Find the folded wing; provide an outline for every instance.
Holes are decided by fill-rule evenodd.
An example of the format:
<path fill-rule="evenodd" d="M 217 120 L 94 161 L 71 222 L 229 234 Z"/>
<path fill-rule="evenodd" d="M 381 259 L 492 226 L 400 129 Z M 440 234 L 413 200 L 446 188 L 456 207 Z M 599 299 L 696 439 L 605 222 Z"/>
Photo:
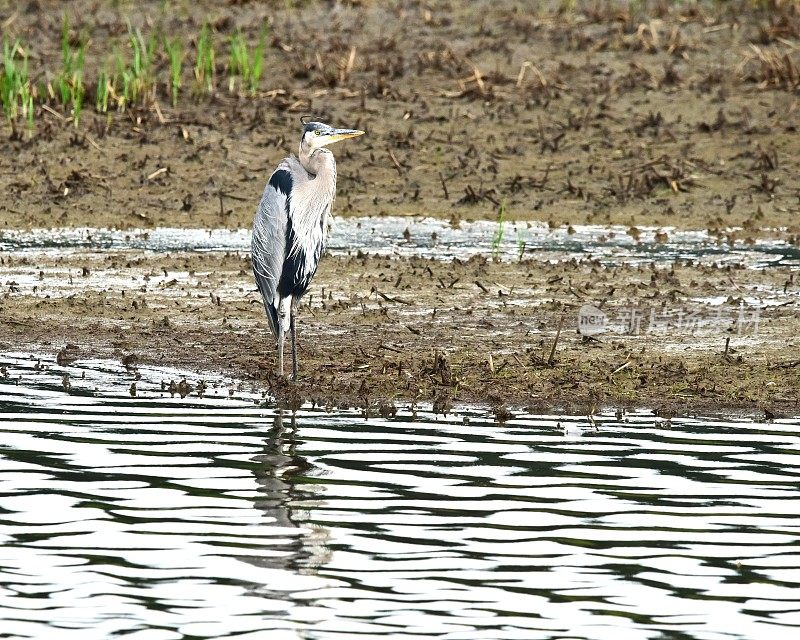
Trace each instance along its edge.
<path fill-rule="evenodd" d="M 262 296 L 269 321 L 273 334 L 278 335 L 278 312 L 280 303 L 278 288 L 287 252 L 287 231 L 293 184 L 293 179 L 289 162 L 283 160 L 268 181 L 257 209 L 253 229 L 251 248 L 251 256 L 252 266 L 258 288 Z"/>

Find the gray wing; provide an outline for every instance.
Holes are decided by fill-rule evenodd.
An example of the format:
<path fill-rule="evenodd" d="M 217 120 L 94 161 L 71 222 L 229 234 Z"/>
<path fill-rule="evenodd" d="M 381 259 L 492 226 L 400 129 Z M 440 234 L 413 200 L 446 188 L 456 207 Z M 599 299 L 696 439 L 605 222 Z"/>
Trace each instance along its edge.
<path fill-rule="evenodd" d="M 256 211 L 251 244 L 251 262 L 257 285 L 263 299 L 271 329 L 277 336 L 278 320 L 278 306 L 280 302 L 277 291 L 286 254 L 287 236 L 287 226 L 293 183 L 291 168 L 288 159 L 284 159 L 270 177 Z"/>

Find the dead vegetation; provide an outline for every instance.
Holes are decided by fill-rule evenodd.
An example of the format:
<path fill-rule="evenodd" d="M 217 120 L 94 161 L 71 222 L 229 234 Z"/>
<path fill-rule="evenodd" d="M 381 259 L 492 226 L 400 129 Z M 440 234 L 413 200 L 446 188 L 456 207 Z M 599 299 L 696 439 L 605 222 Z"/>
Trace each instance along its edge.
<path fill-rule="evenodd" d="M 362 145 L 343 148 L 339 212 L 350 215 L 426 213 L 443 217 L 494 218 L 503 203 L 510 218 L 542 219 L 556 224 L 581 222 L 661 225 L 664 210 L 679 212 L 669 222 L 686 227 L 707 225 L 709 200 L 736 201 L 763 208 L 762 228 L 786 227 L 787 215 L 797 211 L 798 137 L 798 11 L 796 3 L 581 3 L 523 11 L 515 2 L 427 3 L 405 0 L 389 4 L 342 4 L 186 3 L 177 12 L 165 12 L 163 3 L 149 2 L 131 15 L 102 2 L 91 12 L 84 2 L 70 4 L 70 35 L 87 41 L 86 85 L 91 89 L 97 63 L 116 46 L 125 54 L 129 27 L 148 33 L 163 30 L 189 41 L 188 54 L 194 55 L 196 34 L 206 23 L 219 49 L 208 94 L 185 91 L 173 107 L 161 82 L 150 101 L 117 114 L 84 110 L 80 126 L 50 103 L 37 110 L 34 129 L 7 127 L 0 159 L 0 221 L 6 225 L 249 226 L 251 213 L 270 167 L 295 146 L 297 119 L 303 112 L 368 130 Z M 61 17 L 32 7 L 2 15 L 9 35 L 33 43 L 29 52 L 34 79 L 44 79 L 60 64 Z M 239 32 L 251 44 L 259 39 L 260 26 L 267 25 L 263 79 L 252 96 L 229 92 L 224 42 Z M 775 167 L 753 166 L 750 150 L 772 147 L 783 161 Z M 723 224 L 740 227 L 751 216 L 741 205 L 725 212 Z M 153 73 L 165 73 L 169 60 L 156 56 Z"/>
<path fill-rule="evenodd" d="M 761 47 L 751 44 L 751 51 L 745 54 L 744 59 L 740 65 L 742 78 L 747 81 L 757 83 L 759 87 L 765 89 L 774 88 L 795 91 L 800 90 L 800 49 L 797 45 L 777 47 Z"/>
<path fill-rule="evenodd" d="M 35 284 L 4 285 L 0 306 L 4 319 L 0 348 L 52 352 L 61 366 L 92 357 L 116 357 L 133 375 L 141 364 L 156 363 L 218 371 L 252 379 L 290 407 L 308 401 L 324 406 L 356 406 L 372 412 L 390 411 L 395 402 L 426 402 L 442 413 L 458 402 L 475 402 L 496 407 L 559 406 L 588 414 L 601 406 L 647 406 L 669 412 L 713 407 L 744 408 L 758 413 L 765 408 L 796 411 L 800 390 L 798 354 L 797 276 L 788 269 L 751 270 L 675 263 L 668 267 L 605 267 L 592 261 L 552 263 L 530 260 L 502 264 L 483 257 L 446 264 L 417 258 L 401 260 L 363 256 L 325 259 L 299 314 L 301 378 L 297 385 L 274 376 L 274 349 L 267 336 L 266 321 L 244 256 L 215 253 L 164 255 L 112 250 L 102 253 L 8 258 L 3 266 L 6 283 L 31 270 L 42 274 Z M 608 331 L 590 338 L 576 332 L 578 308 L 587 303 L 597 305 L 609 318 Z M 110 277 L 139 283 L 136 289 L 109 289 L 102 284 Z M 778 303 L 761 308 L 742 302 L 749 296 L 776 298 Z M 177 381 L 168 391 L 182 395 L 187 392 Z M 703 301 L 728 295 L 722 306 Z"/>

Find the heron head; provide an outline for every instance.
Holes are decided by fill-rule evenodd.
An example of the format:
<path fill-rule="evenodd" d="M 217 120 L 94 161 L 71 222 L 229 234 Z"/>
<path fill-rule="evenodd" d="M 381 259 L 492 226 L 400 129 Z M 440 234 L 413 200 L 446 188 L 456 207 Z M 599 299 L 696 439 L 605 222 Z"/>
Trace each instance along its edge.
<path fill-rule="evenodd" d="M 307 149 L 309 153 L 333 143 L 362 135 L 366 132 L 353 129 L 338 129 L 320 122 L 304 122 L 304 127 L 301 148 Z"/>

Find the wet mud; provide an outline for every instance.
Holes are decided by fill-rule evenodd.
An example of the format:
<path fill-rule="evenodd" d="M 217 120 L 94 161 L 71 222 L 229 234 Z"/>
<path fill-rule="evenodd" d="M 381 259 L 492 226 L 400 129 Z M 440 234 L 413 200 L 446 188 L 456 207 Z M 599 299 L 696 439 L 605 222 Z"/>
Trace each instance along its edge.
<path fill-rule="evenodd" d="M 605 267 L 593 261 L 550 264 L 532 260 L 504 263 L 478 257 L 449 263 L 413 258 L 325 257 L 298 317 L 300 378 L 295 384 L 275 375 L 275 349 L 246 255 L 234 253 L 77 252 L 64 256 L 25 256 L 5 259 L 0 349 L 18 350 L 20 346 L 69 360 L 112 356 L 130 364 L 149 363 L 218 371 L 255 381 L 289 407 L 308 400 L 324 406 L 354 406 L 391 413 L 395 401 L 431 402 L 441 412 L 462 401 L 502 407 L 557 407 L 590 413 L 601 406 L 651 407 L 665 414 L 712 408 L 739 408 L 756 412 L 797 411 L 800 388 L 800 320 L 797 313 L 800 284 L 791 268 L 748 270 L 727 266 Z M 590 305 L 607 320 L 598 330 L 578 332 L 579 318 Z"/>
<path fill-rule="evenodd" d="M 279 159 L 297 147 L 300 115 L 309 112 L 333 123 L 365 129 L 369 135 L 339 146 L 338 215 L 431 215 L 454 220 L 505 217 L 562 224 L 597 223 L 724 230 L 736 226 L 742 239 L 766 233 L 798 238 L 800 138 L 797 134 L 800 80 L 800 11 L 796 2 L 752 3 L 521 3 L 508 0 L 473 2 L 321 2 L 277 3 L 146 2 L 133 4 L 81 0 L 65 5 L 73 38 L 88 37 L 86 82 L 97 75 L 99 64 L 127 47 L 127 23 L 148 33 L 160 30 L 184 41 L 190 68 L 193 43 L 205 21 L 210 23 L 218 50 L 212 96 L 193 96 L 187 76 L 182 99 L 172 108 L 166 86 L 158 85 L 155 103 L 118 114 L 96 114 L 88 103 L 77 129 L 68 114 L 40 108 L 33 132 L 5 130 L 0 157 L 0 227 L 248 227 L 266 178 Z M 46 81 L 60 69 L 62 14 L 37 1 L 19 9 L 9 4 L 0 14 L 8 34 L 31 43 L 31 65 Z M 227 39 L 238 30 L 254 44 L 263 26 L 268 32 L 264 77 L 255 97 L 231 95 L 227 89 Z M 156 73 L 166 78 L 165 57 L 156 60 Z"/>

